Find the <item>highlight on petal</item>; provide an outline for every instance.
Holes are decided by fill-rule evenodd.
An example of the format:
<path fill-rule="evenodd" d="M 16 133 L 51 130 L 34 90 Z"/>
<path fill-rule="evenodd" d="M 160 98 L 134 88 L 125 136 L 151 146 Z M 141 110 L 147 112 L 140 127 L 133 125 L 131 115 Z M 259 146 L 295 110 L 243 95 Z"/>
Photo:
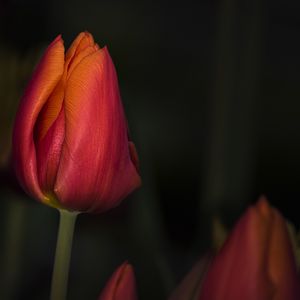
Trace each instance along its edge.
<path fill-rule="evenodd" d="M 63 41 L 59 35 L 50 45 L 39 63 L 21 101 L 16 117 L 15 121 L 13 139 L 13 153 L 14 165 L 18 179 L 25 190 L 34 197 L 41 200 L 44 196 L 39 185 L 37 173 L 37 169 L 36 154 L 34 140 L 34 132 L 35 124 L 40 112 L 61 78 L 64 67 L 64 48 Z"/>
<path fill-rule="evenodd" d="M 126 262 L 119 266 L 118 268 L 113 274 L 107 283 L 105 287 L 99 296 L 98 300 L 134 300 L 138 299 L 136 289 L 136 285 L 134 273 L 132 266 Z"/>
<path fill-rule="evenodd" d="M 260 300 L 271 299 L 277 299 L 294 300 L 299 299 L 299 286 L 298 275 L 296 272 L 296 267 L 284 221 L 282 217 L 275 209 L 271 208 L 265 199 L 261 198 L 255 206 L 250 207 L 238 222 L 221 250 L 212 263 L 203 284 L 199 300 L 223 300 L 230 299 L 234 300 L 243 299 L 249 300 L 254 299 Z"/>

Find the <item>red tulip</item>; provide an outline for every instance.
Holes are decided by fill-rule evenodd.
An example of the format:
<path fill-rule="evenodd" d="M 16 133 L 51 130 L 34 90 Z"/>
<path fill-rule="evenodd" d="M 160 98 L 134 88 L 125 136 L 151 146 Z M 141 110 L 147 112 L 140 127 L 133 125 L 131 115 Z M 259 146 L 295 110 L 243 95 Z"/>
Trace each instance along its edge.
<path fill-rule="evenodd" d="M 116 73 L 113 63 L 106 47 L 101 49 L 94 42 L 92 35 L 86 32 L 79 34 L 65 55 L 62 37 L 58 36 L 50 45 L 43 56 L 21 101 L 16 117 L 13 140 L 13 154 L 16 173 L 19 180 L 24 189 L 35 198 L 44 203 L 54 207 L 77 211 L 101 212 L 116 206 L 126 196 L 140 185 L 140 179 L 137 169 L 137 156 L 134 145 L 128 138 L 128 129 L 120 97 Z"/>
<path fill-rule="evenodd" d="M 223 247 L 213 262 L 204 281 L 200 296 L 200 300 L 278 300 L 300 300 L 299 281 L 294 258 L 285 221 L 278 211 L 270 206 L 264 198 L 261 198 L 257 204 L 249 208 L 239 221 Z"/>
<path fill-rule="evenodd" d="M 136 291 L 136 286 L 134 274 L 132 266 L 126 262 L 125 262 L 115 271 L 107 283 L 98 300 L 136 300 L 138 299 Z"/>

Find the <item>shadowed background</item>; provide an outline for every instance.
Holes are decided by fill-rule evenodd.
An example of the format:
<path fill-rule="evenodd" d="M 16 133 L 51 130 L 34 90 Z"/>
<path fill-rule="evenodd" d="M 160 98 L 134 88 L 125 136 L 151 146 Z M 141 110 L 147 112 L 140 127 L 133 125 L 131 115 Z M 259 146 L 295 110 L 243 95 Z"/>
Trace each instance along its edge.
<path fill-rule="evenodd" d="M 78 33 L 84 30 L 90 31 L 100 46 L 107 45 L 118 72 L 120 87 L 132 138 L 136 145 L 140 158 L 143 186 L 115 209 L 102 215 L 82 215 L 78 218 L 75 234 L 69 283 L 69 299 L 96 299 L 114 269 L 126 259 L 133 264 L 137 278 L 138 290 L 141 299 L 165 299 L 199 256 L 209 248 L 211 243 L 211 219 L 217 214 L 230 227 L 243 210 L 262 193 L 290 220 L 299 226 L 299 219 L 296 204 L 299 200 L 300 102 L 300 41 L 299 1 L 258 1 L 217 0 L 175 2 L 129 1 L 36 1 L 1 1 L 0 5 L 0 158 L 1 168 L 0 245 L 1 299 L 47 299 L 49 293 L 59 213 L 28 198 L 18 186 L 9 167 L 10 140 L 13 117 L 21 94 L 39 57 L 45 48 L 58 34 L 62 34 L 67 48 Z"/>

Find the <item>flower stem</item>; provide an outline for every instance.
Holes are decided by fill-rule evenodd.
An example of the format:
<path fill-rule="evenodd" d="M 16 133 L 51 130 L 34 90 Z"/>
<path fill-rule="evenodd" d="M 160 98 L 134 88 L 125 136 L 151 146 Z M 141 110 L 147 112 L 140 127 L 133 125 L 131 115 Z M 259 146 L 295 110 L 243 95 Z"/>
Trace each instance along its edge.
<path fill-rule="evenodd" d="M 71 212 L 64 210 L 59 209 L 60 217 L 58 233 L 56 248 L 54 266 L 52 278 L 51 293 L 50 300 L 63 300 L 66 298 L 67 290 L 68 277 L 72 245 L 73 236 L 76 218 L 78 214 L 77 212 Z"/>

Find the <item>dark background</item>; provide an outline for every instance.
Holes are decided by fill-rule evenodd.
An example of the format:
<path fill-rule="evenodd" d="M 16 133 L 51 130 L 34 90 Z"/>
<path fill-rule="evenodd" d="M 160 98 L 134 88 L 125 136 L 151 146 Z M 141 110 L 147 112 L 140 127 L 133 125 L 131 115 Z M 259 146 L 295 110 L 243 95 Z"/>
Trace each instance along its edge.
<path fill-rule="evenodd" d="M 300 136 L 300 5 L 300 1 L 228 0 L 184 1 L 180 2 L 162 1 L 78 1 L 0 0 L 0 132 L 1 170 L 0 205 L 1 287 L 2 299 L 47 299 L 49 293 L 58 219 L 57 212 L 26 197 L 17 185 L 9 168 L 9 150 L 12 121 L 19 98 L 42 51 L 58 34 L 62 34 L 67 48 L 80 31 L 90 30 L 99 46 L 107 45 L 117 69 L 122 96 L 132 136 L 140 157 L 143 186 L 115 209 L 102 215 L 81 215 L 77 220 L 69 284 L 69 299 L 96 299 L 113 270 L 126 259 L 133 264 L 137 278 L 138 290 L 141 299 L 165 299 L 201 254 L 206 252 L 211 243 L 211 218 L 218 214 L 229 228 L 245 208 L 262 194 L 299 228 L 297 204 L 299 200 Z"/>

